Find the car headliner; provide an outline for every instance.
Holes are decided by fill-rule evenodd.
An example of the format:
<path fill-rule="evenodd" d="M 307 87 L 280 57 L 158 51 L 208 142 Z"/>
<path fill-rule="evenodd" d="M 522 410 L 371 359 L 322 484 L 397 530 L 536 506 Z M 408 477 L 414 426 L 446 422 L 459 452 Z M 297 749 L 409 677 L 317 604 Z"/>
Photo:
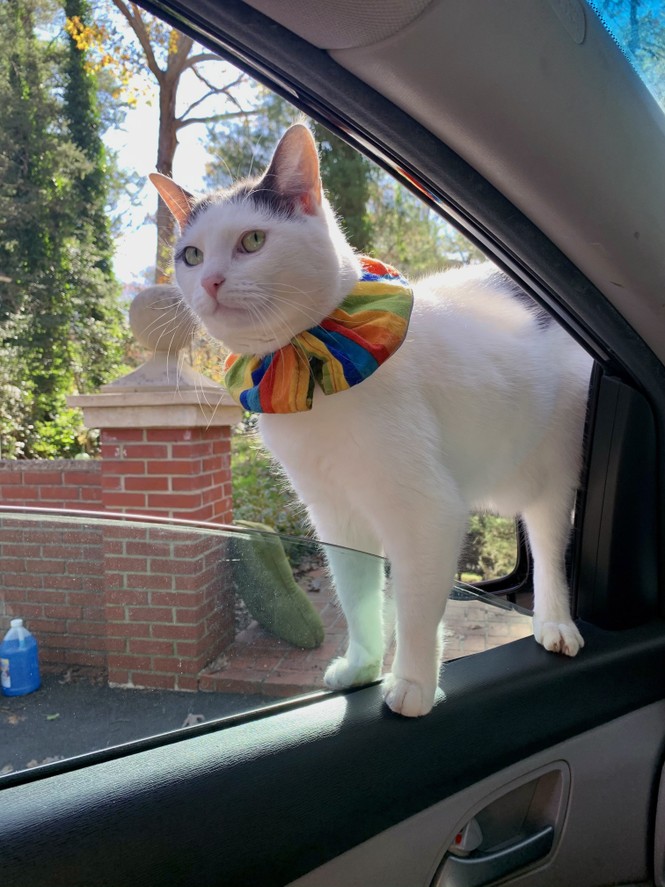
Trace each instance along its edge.
<path fill-rule="evenodd" d="M 331 55 L 334 60 L 416 119 L 481 173 L 565 253 L 621 313 L 661 360 L 665 360 L 665 115 L 590 7 L 576 0 L 495 0 L 491 4 L 458 0 L 367 0 L 330 0 L 323 5 L 300 0 L 249 0 L 249 4 Z"/>

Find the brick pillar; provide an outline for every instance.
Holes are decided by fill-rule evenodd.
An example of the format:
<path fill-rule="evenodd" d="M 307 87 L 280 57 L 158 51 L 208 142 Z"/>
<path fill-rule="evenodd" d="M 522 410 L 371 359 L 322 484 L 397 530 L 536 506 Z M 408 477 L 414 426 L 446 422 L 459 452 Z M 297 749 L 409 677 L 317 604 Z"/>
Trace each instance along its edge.
<path fill-rule="evenodd" d="M 102 455 L 102 502 L 107 511 L 221 523 L 232 522 L 230 447 L 231 428 L 242 415 L 223 388 L 195 372 L 178 358 L 177 351 L 187 343 L 189 323 L 180 328 L 182 313 L 177 294 L 169 287 L 153 287 L 136 296 L 129 316 L 135 336 L 146 346 L 156 349 L 153 358 L 133 373 L 104 387 L 98 394 L 69 398 L 70 404 L 82 407 L 87 425 L 101 429 Z M 109 533 L 105 543 L 105 596 L 110 684 L 196 690 L 198 672 L 221 653 L 233 636 L 234 602 L 230 577 L 225 574 L 224 536 L 128 522 Z M 170 351 L 159 349 L 163 341 Z"/>
<path fill-rule="evenodd" d="M 102 457 L 102 498 L 105 509 L 113 512 L 145 513 L 156 516 L 225 523 L 232 522 L 232 496 L 230 462 L 230 424 L 210 427 L 164 428 L 101 428 Z"/>

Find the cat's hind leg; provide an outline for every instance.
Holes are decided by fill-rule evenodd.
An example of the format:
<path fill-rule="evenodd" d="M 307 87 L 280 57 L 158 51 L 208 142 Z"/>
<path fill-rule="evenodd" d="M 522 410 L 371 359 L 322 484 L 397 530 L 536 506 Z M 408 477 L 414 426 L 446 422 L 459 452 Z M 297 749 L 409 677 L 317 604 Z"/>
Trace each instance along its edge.
<path fill-rule="evenodd" d="M 534 565 L 534 604 L 533 627 L 535 640 L 549 651 L 575 656 L 584 645 L 584 641 L 571 616 L 568 587 L 565 572 L 565 554 L 570 532 L 574 492 L 565 489 L 551 492 L 524 510 L 523 515 L 526 524 Z"/>

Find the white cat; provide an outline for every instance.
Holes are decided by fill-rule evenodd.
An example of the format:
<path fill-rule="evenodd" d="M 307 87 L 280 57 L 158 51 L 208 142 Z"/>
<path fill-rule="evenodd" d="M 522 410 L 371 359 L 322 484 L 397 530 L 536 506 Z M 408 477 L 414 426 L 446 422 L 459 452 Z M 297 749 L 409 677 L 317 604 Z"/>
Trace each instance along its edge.
<path fill-rule="evenodd" d="M 438 681 L 441 651 L 439 627 L 453 579 L 470 509 L 524 516 L 534 561 L 534 636 L 547 649 L 574 657 L 584 642 L 570 616 L 564 561 L 578 476 L 591 359 L 555 323 L 518 297 L 520 290 L 488 263 L 450 271 L 415 282 L 413 310 L 404 343 L 361 384 L 328 396 L 316 385 L 310 409 L 286 414 L 263 413 L 258 421 L 263 442 L 281 463 L 307 508 L 321 540 L 378 554 L 385 552 L 391 564 L 397 615 L 397 646 L 392 672 L 383 678 L 384 699 L 393 711 L 412 717 L 430 712 Z M 307 127 L 297 123 L 285 133 L 264 176 L 197 200 L 165 176 L 150 176 L 178 222 L 182 233 L 176 249 L 176 278 L 186 301 L 211 334 L 237 353 L 264 356 L 287 346 L 296 334 L 315 327 L 341 304 L 361 276 L 361 262 L 344 237 L 322 192 L 316 146 Z M 343 688 L 371 681 L 380 675 L 384 650 L 382 619 L 383 572 L 378 559 L 369 557 L 364 569 L 331 551 L 330 564 L 350 632 L 347 655 L 332 662 L 324 678 L 330 688 Z"/>

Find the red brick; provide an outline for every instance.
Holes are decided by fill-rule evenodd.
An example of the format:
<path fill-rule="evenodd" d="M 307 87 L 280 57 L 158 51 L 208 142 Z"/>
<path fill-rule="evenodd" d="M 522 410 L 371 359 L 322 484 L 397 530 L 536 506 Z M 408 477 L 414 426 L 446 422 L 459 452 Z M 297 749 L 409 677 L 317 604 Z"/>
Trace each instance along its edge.
<path fill-rule="evenodd" d="M 129 607 L 129 617 L 132 621 L 139 622 L 164 623 L 173 623 L 174 619 L 173 609 L 165 607 Z"/>
<path fill-rule="evenodd" d="M 76 605 L 84 607 L 101 607 L 103 600 L 103 592 L 100 588 L 100 590 L 70 591 L 67 596 L 67 602 L 72 605 Z M 89 587 L 86 584 L 86 589 Z"/>
<path fill-rule="evenodd" d="M 155 623 L 150 626 L 150 634 L 152 638 L 182 640 L 198 640 L 200 637 L 200 627 L 195 625 L 180 625 L 160 623 Z"/>
<path fill-rule="evenodd" d="M 116 684 L 125 685 L 129 683 L 129 672 L 125 669 L 118 669 L 111 666 L 109 657 L 108 680 L 110 684 Z"/>
<path fill-rule="evenodd" d="M 91 579 L 99 577 L 101 581 L 102 566 L 101 557 L 100 560 L 71 560 L 65 562 L 66 572 L 69 574 L 75 574 L 89 577 Z"/>
<path fill-rule="evenodd" d="M 132 588 L 150 590 L 169 590 L 173 589 L 174 583 L 174 578 L 168 574 L 126 574 L 125 579 L 125 583 L 128 588 Z"/>
<path fill-rule="evenodd" d="M 104 647 L 108 653 L 123 653 L 127 652 L 127 639 L 123 638 L 107 637 L 104 640 Z"/>
<path fill-rule="evenodd" d="M 125 608 L 120 606 L 106 606 L 105 611 L 105 615 L 107 620 L 112 621 L 119 621 L 121 622 L 126 620 L 126 615 Z"/>
<path fill-rule="evenodd" d="M 200 669 L 195 660 L 189 660 L 176 657 L 153 657 L 152 664 L 153 670 L 158 672 L 177 673 L 183 672 L 189 674 L 198 672 Z"/>
<path fill-rule="evenodd" d="M 128 556 L 159 557 L 165 557 L 169 558 L 171 555 L 171 548 L 170 543 L 166 542 L 150 541 L 141 541 L 127 540 L 125 543 L 125 551 Z"/>
<path fill-rule="evenodd" d="M 27 485 L 35 485 L 39 486 L 48 485 L 62 485 L 62 472 L 58 470 L 48 470 L 42 471 L 26 469 L 22 473 L 23 483 Z"/>
<path fill-rule="evenodd" d="M 81 590 L 89 585 L 89 578 L 79 575 L 64 574 L 60 575 L 51 575 L 48 580 L 50 586 L 54 588 L 72 591 Z"/>
<path fill-rule="evenodd" d="M 38 635 L 41 632 L 62 634 L 64 635 L 66 628 L 66 622 L 63 620 L 57 620 L 37 619 L 31 618 L 29 626 L 29 630 Z"/>
<path fill-rule="evenodd" d="M 107 624 L 107 638 L 150 638 L 150 623 L 132 622 L 113 622 L 109 621 Z"/>
<path fill-rule="evenodd" d="M 166 573 L 170 575 L 189 575 L 200 571 L 200 564 L 195 560 L 185 560 L 174 558 L 160 558 L 156 557 L 150 559 L 150 564 L 149 569 L 151 573 L 156 574 Z"/>
<path fill-rule="evenodd" d="M 191 459 L 181 458 L 183 459 L 151 460 L 146 464 L 147 473 L 151 475 L 163 475 L 171 477 L 176 476 L 190 476 L 199 474 L 202 468 L 200 459 Z"/>
<path fill-rule="evenodd" d="M 119 589 L 110 589 L 106 591 L 105 598 L 107 603 L 112 604 L 135 605 L 149 605 L 149 595 L 147 591 L 135 589 L 117 588 Z"/>
<path fill-rule="evenodd" d="M 175 621 L 179 624 L 185 624 L 189 625 L 198 624 L 202 621 L 204 614 L 201 607 L 177 608 L 175 611 L 176 617 Z"/>
<path fill-rule="evenodd" d="M 84 486 L 91 485 L 98 485 L 100 480 L 101 470 L 101 463 L 95 463 L 94 470 L 66 470 L 62 472 L 63 484 L 68 485 Z"/>
<path fill-rule="evenodd" d="M 81 608 L 76 606 L 56 605 L 45 604 L 43 608 L 43 613 L 46 618 L 65 619 L 80 619 L 82 615 Z"/>
<path fill-rule="evenodd" d="M 129 669 L 130 671 L 134 669 L 143 670 L 151 670 L 151 661 L 150 657 L 142 656 L 133 656 L 125 654 L 113 654 L 113 664 L 114 668 Z"/>
<path fill-rule="evenodd" d="M 101 486 L 103 491 L 108 492 L 120 491 L 123 489 L 124 481 L 124 476 L 117 474 L 104 474 L 101 479 Z"/>
<path fill-rule="evenodd" d="M 189 691 L 196 692 L 198 689 L 198 676 L 192 676 L 179 674 L 175 676 L 175 686 L 177 690 L 184 691 Z"/>
<path fill-rule="evenodd" d="M 124 508 L 128 509 L 135 508 L 144 508 L 146 503 L 146 498 L 143 494 L 135 493 L 111 492 L 105 492 L 103 496 L 103 501 L 106 507 L 111 509 L 116 508 Z"/>
<path fill-rule="evenodd" d="M 170 456 L 168 444 L 131 443 L 124 446 L 125 456 L 129 459 L 137 460 L 166 459 Z"/>
<path fill-rule="evenodd" d="M 4 499 L 19 500 L 26 502 L 29 500 L 32 502 L 37 502 L 38 498 L 39 488 L 34 486 L 23 486 L 25 485 L 15 486 L 10 485 L 2 488 L 2 495 Z"/>
<path fill-rule="evenodd" d="M 192 429 L 184 428 L 148 428 L 146 431 L 146 441 L 190 441 L 196 436 Z"/>
<path fill-rule="evenodd" d="M 87 559 L 94 558 L 96 563 L 99 555 L 99 550 L 98 546 L 88 546 L 57 544 L 45 544 L 41 546 L 41 556 L 44 558 L 57 558 L 71 560 Z"/>
<path fill-rule="evenodd" d="M 146 471 L 146 462 L 141 460 L 122 459 L 104 458 L 103 462 L 102 483 L 105 477 L 110 476 L 144 475 Z"/>
<path fill-rule="evenodd" d="M 158 493 L 148 493 L 147 498 L 147 506 L 150 508 L 188 510 L 196 508 L 201 505 L 201 498 L 200 493 L 183 493 L 179 494 L 169 493 L 162 494 Z"/>
<path fill-rule="evenodd" d="M 106 571 L 125 573 L 147 573 L 149 570 L 147 558 L 139 556 L 129 556 L 107 555 L 104 560 L 104 566 Z"/>
<path fill-rule="evenodd" d="M 171 591 L 153 591 L 150 597 L 151 604 L 157 606 L 182 607 L 189 607 L 196 598 L 194 593 Z"/>
<path fill-rule="evenodd" d="M 32 572 L 45 573 L 63 573 L 65 569 L 65 564 L 62 560 L 44 559 L 36 559 L 29 562 L 30 569 Z"/>
<path fill-rule="evenodd" d="M 128 476 L 123 479 L 124 489 L 128 491 L 139 491 L 143 492 L 156 491 L 169 491 L 169 478 L 165 476 Z"/>
<path fill-rule="evenodd" d="M 72 500 L 78 500 L 79 494 L 78 488 L 74 487 L 59 486 L 40 486 L 40 499 L 45 500 L 57 500 L 61 502 Z"/>
<path fill-rule="evenodd" d="M 174 645 L 173 641 L 163 640 L 155 640 L 131 638 L 128 643 L 129 645 L 129 652 L 133 654 L 138 654 L 159 655 L 166 656 L 173 655 L 174 651 Z"/>
<path fill-rule="evenodd" d="M 95 636 L 99 637 L 105 635 L 106 629 L 106 622 L 89 622 L 70 620 L 67 624 L 67 633 L 74 635 L 85 635 L 90 637 Z"/>
<path fill-rule="evenodd" d="M 173 459 L 190 458 L 203 458 L 212 454 L 212 444 L 207 442 L 186 444 L 177 444 L 175 443 L 171 445 L 171 455 Z"/>
<path fill-rule="evenodd" d="M 23 471 L 18 470 L 14 471 L 4 469 L 0 471 L 0 485 L 10 484 L 11 485 L 23 484 Z"/>

